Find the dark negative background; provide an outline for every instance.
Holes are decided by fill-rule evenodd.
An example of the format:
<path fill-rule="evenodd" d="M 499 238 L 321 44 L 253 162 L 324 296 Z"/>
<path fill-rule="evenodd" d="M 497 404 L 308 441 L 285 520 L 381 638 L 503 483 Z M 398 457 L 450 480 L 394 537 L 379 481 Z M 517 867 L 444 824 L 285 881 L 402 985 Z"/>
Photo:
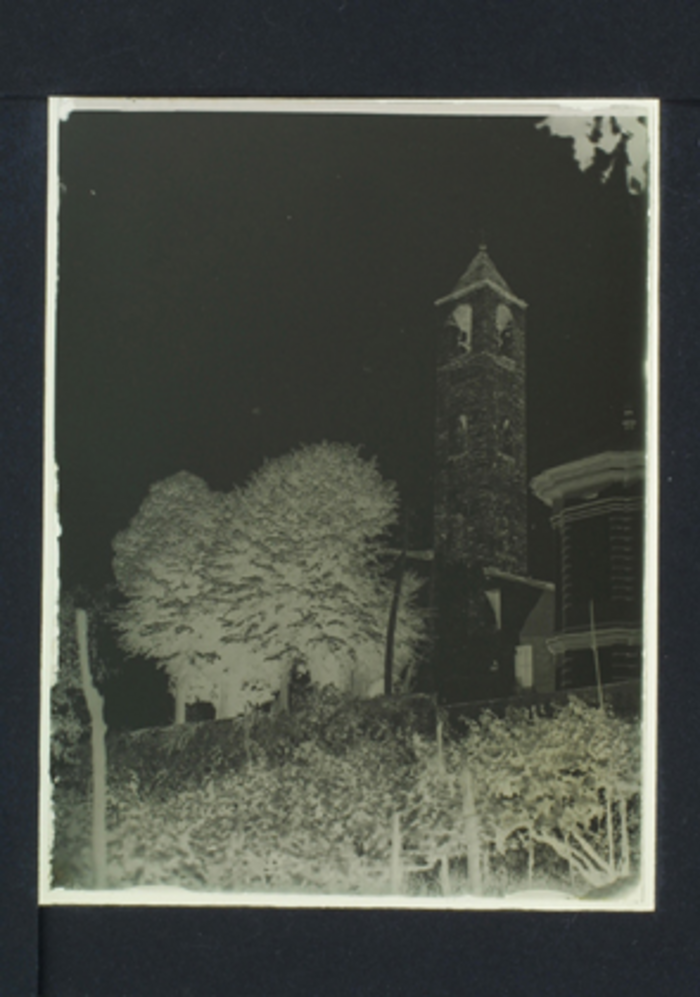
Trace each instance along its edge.
<path fill-rule="evenodd" d="M 225 491 L 243 482 L 265 457 L 275 457 L 305 442 L 336 440 L 362 445 L 416 514 L 411 546 L 429 547 L 433 481 L 435 343 L 444 315 L 433 302 L 450 291 L 482 242 L 515 293 L 527 302 L 527 385 L 529 473 L 591 452 L 620 427 L 625 404 L 641 415 L 646 293 L 646 198 L 629 196 L 621 168 L 604 187 L 592 175 L 583 181 L 568 144 L 535 127 L 537 119 L 325 114 L 75 112 L 60 128 L 61 203 L 59 265 L 57 439 L 62 527 L 61 564 L 63 584 L 100 584 L 110 579 L 111 538 L 134 516 L 151 483 L 185 468 Z M 530 545 L 535 577 L 552 577 L 548 515 L 542 507 Z"/>
<path fill-rule="evenodd" d="M 41 18 L 32 4 L 14 10 L 2 47 L 0 86 L 11 98 L 0 104 L 0 261 L 3 310 L 2 363 L 3 490 L 2 759 L 3 981 L 8 993 L 60 995 L 220 994 L 395 993 L 516 993 L 585 995 L 634 988 L 641 992 L 694 993 L 698 971 L 696 829 L 699 805 L 692 786 L 699 759 L 694 719 L 698 711 L 694 632 L 697 559 L 695 428 L 699 413 L 694 373 L 699 358 L 694 316 L 700 214 L 696 193 L 700 120 L 693 63 L 694 11 L 679 5 L 649 5 L 631 21 L 621 4 L 593 5 L 565 31 L 552 6 L 531 4 L 520 19 L 499 4 L 485 9 L 479 19 L 445 5 L 425 11 L 409 4 L 397 19 L 359 5 L 320 5 L 310 14 L 229 8 L 206 24 L 181 6 L 147 13 L 145 8 L 79 12 L 47 9 Z M 663 96 L 662 347 L 662 496 L 659 892 L 656 915 L 590 915 L 139 909 L 48 909 L 37 916 L 35 901 L 40 544 L 45 110 L 41 98 L 50 92 L 217 93 L 474 94 L 586 93 Z M 517 289 L 516 278 L 499 258 L 504 273 Z"/>
<path fill-rule="evenodd" d="M 606 440 L 619 437 L 626 406 L 642 419 L 642 363 L 645 350 L 646 198 L 628 194 L 622 162 L 604 187 L 594 175 L 582 177 L 567 143 L 536 127 L 538 118 L 286 113 L 77 113 L 60 127 L 60 204 L 56 430 L 61 524 L 61 579 L 65 587 L 94 591 L 111 581 L 111 538 L 129 523 L 153 483 L 186 468 L 220 490 L 241 484 L 266 459 L 319 440 L 351 442 L 378 459 L 383 476 L 397 482 L 403 506 L 410 510 L 410 548 L 432 548 L 433 473 L 436 343 L 445 314 L 433 302 L 451 289 L 483 239 L 513 289 L 528 301 L 527 386 L 529 468 L 532 472 L 610 447 Z M 127 662 L 106 691 L 106 720 L 112 728 L 161 724 L 170 708 L 163 678 L 150 661 Z M 532 498 L 529 535 L 530 569 L 537 578 L 554 579 L 553 546 L 548 509 Z M 431 688 L 435 676 L 426 662 L 421 686 Z"/>

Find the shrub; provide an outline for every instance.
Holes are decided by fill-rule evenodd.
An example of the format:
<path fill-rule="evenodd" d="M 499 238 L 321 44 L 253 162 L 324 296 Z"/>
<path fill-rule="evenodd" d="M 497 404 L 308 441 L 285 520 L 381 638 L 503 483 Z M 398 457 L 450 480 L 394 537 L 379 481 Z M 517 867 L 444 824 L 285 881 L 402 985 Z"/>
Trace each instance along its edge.
<path fill-rule="evenodd" d="M 579 889 L 599 888 L 631 875 L 639 844 L 636 811 L 639 791 L 640 745 L 638 726 L 615 716 L 611 710 L 591 707 L 572 696 L 568 704 L 546 715 L 536 709 L 512 711 L 502 720 L 489 713 L 467 723 L 467 737 L 449 742 L 440 760 L 431 744 L 423 744 L 412 800 L 412 848 L 434 860 L 444 856 L 453 859 L 468 853 L 473 868 L 476 861 L 485 880 L 508 889 L 518 877 L 553 879 Z M 465 780 L 468 776 L 473 801 L 466 800 Z M 475 812 L 472 827 L 466 812 L 471 806 Z"/>
<path fill-rule="evenodd" d="M 633 872 L 636 860 L 639 748 L 638 727 L 575 700 L 547 717 L 535 711 L 518 711 L 501 720 L 487 714 L 450 734 L 428 696 L 355 702 L 329 690 L 306 699 L 295 714 L 267 715 L 142 733 L 113 740 L 110 756 L 109 879 L 112 887 L 145 884 L 179 885 L 190 889 L 368 894 L 402 890 L 413 892 L 506 892 L 526 882 L 581 889 L 608 884 Z"/>

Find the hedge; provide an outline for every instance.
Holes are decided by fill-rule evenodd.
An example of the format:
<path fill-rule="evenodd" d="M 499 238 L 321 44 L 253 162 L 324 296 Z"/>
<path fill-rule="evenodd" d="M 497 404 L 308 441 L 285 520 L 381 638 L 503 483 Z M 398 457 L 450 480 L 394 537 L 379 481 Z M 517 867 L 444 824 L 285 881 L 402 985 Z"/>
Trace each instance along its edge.
<path fill-rule="evenodd" d="M 122 734 L 109 739 L 109 882 L 112 887 L 152 884 L 211 890 L 362 894 L 397 892 L 504 893 L 524 884 L 585 891 L 635 876 L 639 850 L 639 725 L 573 699 L 548 717 L 535 710 L 514 711 L 504 719 L 488 713 L 456 730 L 449 728 L 429 696 L 356 701 L 328 692 L 307 698 L 296 712 Z M 89 802 L 84 792 L 66 785 L 55 790 L 57 835 L 54 853 L 54 885 L 67 887 L 91 887 L 88 840 Z"/>

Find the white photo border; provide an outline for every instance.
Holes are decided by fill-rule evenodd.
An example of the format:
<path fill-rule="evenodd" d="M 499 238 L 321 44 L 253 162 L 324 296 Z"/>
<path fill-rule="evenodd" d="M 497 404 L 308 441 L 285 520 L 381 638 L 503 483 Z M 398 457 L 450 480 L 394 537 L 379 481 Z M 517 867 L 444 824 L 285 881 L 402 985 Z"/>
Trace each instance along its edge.
<path fill-rule="evenodd" d="M 660 194 L 659 101 L 650 99 L 437 99 L 143 98 L 55 97 L 49 99 L 47 200 L 43 529 L 39 822 L 39 904 L 44 905 L 239 907 L 456 910 L 650 912 L 656 908 L 656 855 L 658 672 L 659 463 L 659 256 Z M 172 112 L 177 113 L 324 114 L 482 116 L 643 116 L 647 119 L 649 144 L 646 398 L 647 402 L 645 554 L 644 561 L 644 631 L 642 721 L 642 845 L 639 884 L 625 894 L 601 901 L 526 892 L 495 898 L 469 896 L 438 898 L 197 892 L 167 887 L 138 887 L 120 890 L 58 889 L 50 885 L 53 826 L 49 753 L 51 690 L 57 672 L 58 654 L 59 538 L 61 530 L 58 512 L 58 470 L 55 451 L 56 316 L 59 278 L 59 129 L 71 114 L 103 111 L 130 113 Z"/>

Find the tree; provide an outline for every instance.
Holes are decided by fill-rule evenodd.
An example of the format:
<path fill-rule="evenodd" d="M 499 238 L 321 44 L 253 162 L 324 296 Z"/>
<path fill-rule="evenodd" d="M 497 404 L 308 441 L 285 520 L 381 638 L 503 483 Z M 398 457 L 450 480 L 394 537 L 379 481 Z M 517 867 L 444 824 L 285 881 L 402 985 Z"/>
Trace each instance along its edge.
<path fill-rule="evenodd" d="M 547 128 L 552 135 L 572 141 L 574 158 L 582 171 L 597 170 L 603 184 L 609 180 L 618 163 L 624 164 L 627 186 L 631 194 L 641 194 L 648 186 L 648 171 L 649 153 L 646 121 L 645 117 L 612 117 L 552 116 L 538 123 L 537 128 Z"/>
<path fill-rule="evenodd" d="M 386 541 L 398 518 L 398 492 L 393 484 L 383 480 L 373 461 L 363 460 L 351 445 L 325 443 L 304 447 L 264 465 L 247 484 L 220 540 L 220 555 L 216 559 L 216 591 L 228 598 L 231 608 L 226 617 L 227 636 L 232 661 L 244 649 L 256 662 L 277 663 L 280 698 L 284 704 L 292 675 L 297 670 L 305 671 L 313 684 L 334 686 L 360 696 L 381 693 L 383 684 L 385 643 L 394 587 L 386 572 Z M 405 573 L 398 606 L 394 641 L 397 676 L 406 683 L 423 633 L 422 620 L 414 605 L 418 583 L 414 576 Z"/>
<path fill-rule="evenodd" d="M 156 659 L 168 673 L 176 702 L 176 722 L 185 720 L 185 703 L 211 699 L 216 685 L 212 667 L 221 644 L 222 632 L 208 570 L 211 550 L 221 518 L 231 498 L 210 491 L 205 482 L 188 472 L 181 472 L 154 485 L 127 529 L 118 534 L 113 541 L 113 569 L 119 587 L 126 598 L 126 604 L 115 617 L 122 644 L 128 652 Z"/>
<path fill-rule="evenodd" d="M 129 526 L 114 539 L 114 573 L 127 602 L 116 621 L 125 649 L 155 659 L 168 671 L 176 698 L 176 721 L 185 719 L 185 704 L 199 699 L 214 703 L 218 717 L 238 715 L 247 708 L 276 700 L 284 708 L 293 675 L 303 671 L 315 685 L 331 685 L 360 696 L 382 692 L 385 642 L 394 586 L 386 576 L 385 542 L 397 519 L 398 495 L 394 485 L 383 480 L 374 463 L 362 459 L 352 446 L 326 443 L 305 447 L 265 464 L 243 488 L 225 495 L 212 493 L 203 481 L 184 471 L 154 486 Z M 418 581 L 405 573 L 396 615 L 394 656 L 399 685 L 408 682 L 423 632 L 423 621 L 414 604 Z"/>

